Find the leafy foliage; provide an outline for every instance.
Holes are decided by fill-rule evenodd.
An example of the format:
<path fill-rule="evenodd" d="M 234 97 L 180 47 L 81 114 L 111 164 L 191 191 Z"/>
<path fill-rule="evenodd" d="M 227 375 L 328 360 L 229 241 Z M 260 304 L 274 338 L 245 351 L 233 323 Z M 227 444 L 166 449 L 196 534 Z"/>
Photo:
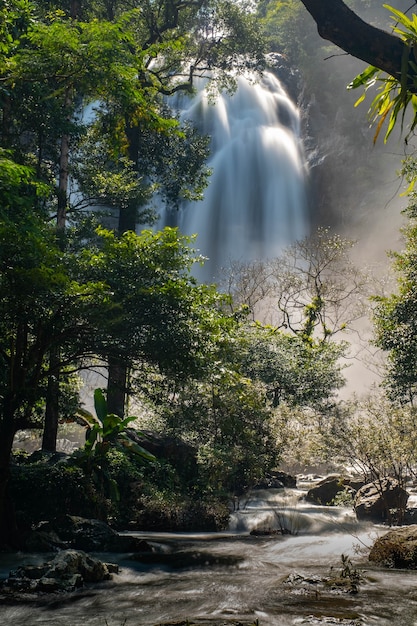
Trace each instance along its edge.
<path fill-rule="evenodd" d="M 415 409 L 409 406 L 401 406 L 392 402 L 387 397 L 374 395 L 353 404 L 346 419 L 335 424 L 335 448 L 339 450 L 339 454 L 342 461 L 353 465 L 367 482 L 377 481 L 389 476 L 395 477 L 403 487 L 409 476 L 414 476 L 415 472 L 416 426 L 416 418 Z"/>
<path fill-rule="evenodd" d="M 375 66 L 370 66 L 355 78 L 349 85 L 350 90 L 364 86 L 364 92 L 357 101 L 355 107 L 365 99 L 367 90 L 381 82 L 377 95 L 373 98 L 369 111 L 371 122 L 377 126 L 374 137 L 375 144 L 385 122 L 388 122 L 384 140 L 387 141 L 399 119 L 402 130 L 407 109 L 412 108 L 413 116 L 408 134 L 412 133 L 417 123 L 417 77 L 417 67 L 413 59 L 412 52 L 417 42 L 417 17 L 414 13 L 411 18 L 388 4 L 383 5 L 390 11 L 395 22 L 393 29 L 406 43 L 402 60 L 401 75 L 399 79 L 392 76 L 387 76 Z"/>
<path fill-rule="evenodd" d="M 290 405 L 320 409 L 324 411 L 332 405 L 332 397 L 335 391 L 343 385 L 343 379 L 338 362 L 345 350 L 344 344 L 316 343 L 305 342 L 301 336 L 292 336 L 274 329 L 258 325 L 246 331 L 240 350 L 242 371 L 253 379 L 262 381 L 266 386 L 267 394 L 273 406 L 277 407 L 283 402 Z"/>
<path fill-rule="evenodd" d="M 416 315 L 417 257 L 416 239 L 417 235 L 416 208 L 415 209 L 416 194 L 413 183 L 409 189 L 409 205 L 405 212 L 409 220 L 403 230 L 403 234 L 405 238 L 405 246 L 401 252 L 391 253 L 393 267 L 397 280 L 397 288 L 391 295 L 374 297 L 374 312 L 375 344 L 388 353 L 386 375 L 384 380 L 389 396 L 395 400 L 414 405 L 417 391 L 417 379 L 416 360 L 417 348 L 416 337 L 417 319 Z M 410 157 L 404 163 L 403 173 L 407 181 L 411 183 L 416 179 L 416 167 L 415 160 Z"/>
<path fill-rule="evenodd" d="M 123 419 L 117 415 L 112 414 L 108 412 L 106 399 L 101 389 L 96 389 L 94 393 L 94 402 L 96 417 L 86 411 L 79 412 L 81 417 L 90 425 L 87 430 L 85 447 L 73 456 L 74 461 L 84 470 L 88 480 L 92 480 L 103 501 L 107 497 L 116 502 L 120 501 L 120 494 L 117 481 L 111 476 L 108 455 L 112 450 L 117 450 L 131 456 L 135 456 L 144 461 L 151 461 L 156 458 L 126 435 L 126 429 L 131 422 L 136 420 L 135 415 Z"/>
<path fill-rule="evenodd" d="M 89 456 L 93 453 L 97 456 L 105 456 L 110 447 L 120 448 L 145 460 L 154 460 L 154 456 L 130 439 L 126 434 L 126 429 L 129 424 L 138 418 L 134 416 L 127 417 L 123 419 L 116 415 L 108 413 L 107 402 L 101 389 L 96 389 L 94 393 L 94 402 L 96 417 L 83 410 L 81 414 L 90 425 L 88 429 L 84 449 L 85 454 Z"/>

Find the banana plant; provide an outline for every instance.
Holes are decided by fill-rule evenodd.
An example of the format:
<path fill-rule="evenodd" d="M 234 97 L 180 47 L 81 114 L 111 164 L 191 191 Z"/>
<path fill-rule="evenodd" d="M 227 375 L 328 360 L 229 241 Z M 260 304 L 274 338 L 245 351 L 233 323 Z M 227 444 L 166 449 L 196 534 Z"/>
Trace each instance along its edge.
<path fill-rule="evenodd" d="M 131 422 L 137 419 L 134 415 L 124 418 L 108 412 L 107 401 L 101 388 L 94 391 L 94 399 L 95 415 L 85 410 L 79 410 L 78 415 L 87 427 L 86 441 L 84 447 L 77 456 L 82 461 L 86 471 L 97 485 L 101 485 L 102 491 L 107 491 L 112 501 L 118 502 L 120 498 L 119 490 L 116 481 L 112 478 L 107 470 L 105 461 L 107 452 L 112 447 L 138 457 L 146 461 L 153 461 L 157 458 L 127 436 L 126 429 Z"/>
<path fill-rule="evenodd" d="M 156 458 L 141 446 L 130 439 L 126 433 L 126 429 L 131 422 L 137 419 L 134 415 L 123 418 L 115 414 L 108 413 L 107 401 L 102 390 L 98 388 L 94 393 L 94 404 L 96 416 L 87 411 L 79 411 L 79 415 L 84 419 L 88 426 L 86 441 L 84 448 L 85 453 L 88 455 L 92 453 L 96 455 L 105 454 L 110 446 L 114 446 L 131 454 L 134 454 L 148 461 L 152 461 Z"/>

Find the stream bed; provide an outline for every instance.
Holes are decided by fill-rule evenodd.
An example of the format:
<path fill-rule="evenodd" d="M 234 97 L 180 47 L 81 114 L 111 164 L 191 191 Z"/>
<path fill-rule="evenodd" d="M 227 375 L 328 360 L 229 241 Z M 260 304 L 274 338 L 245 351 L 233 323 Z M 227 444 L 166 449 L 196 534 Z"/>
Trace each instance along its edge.
<path fill-rule="evenodd" d="M 340 507 L 315 506 L 300 500 L 301 491 L 295 489 L 254 491 L 248 500 L 240 502 L 240 510 L 232 514 L 229 531 L 222 533 L 135 533 L 153 544 L 156 552 L 145 561 L 132 559 L 132 555 L 96 555 L 104 560 L 118 563 L 121 571 L 109 582 L 85 588 L 71 594 L 47 596 L 14 605 L 0 605 L 0 624 L 10 626 L 130 626 L 163 624 L 260 625 L 287 626 L 309 624 L 336 624 L 348 626 L 417 626 L 417 571 L 385 570 L 370 564 L 367 559 L 369 548 L 378 535 L 385 532 L 387 528 L 357 523 L 351 510 Z M 351 574 L 361 573 L 358 589 L 330 588 L 326 581 L 338 576 L 342 569 L 341 554 L 350 559 L 349 566 Z M 45 560 L 45 555 L 13 555 L 13 563 L 7 555 L 0 555 L 0 576 L 6 576 L 11 566 L 21 562 Z M 255 528 L 270 535 L 252 536 L 249 531 Z M 292 534 L 273 534 L 279 528 L 287 528 Z"/>

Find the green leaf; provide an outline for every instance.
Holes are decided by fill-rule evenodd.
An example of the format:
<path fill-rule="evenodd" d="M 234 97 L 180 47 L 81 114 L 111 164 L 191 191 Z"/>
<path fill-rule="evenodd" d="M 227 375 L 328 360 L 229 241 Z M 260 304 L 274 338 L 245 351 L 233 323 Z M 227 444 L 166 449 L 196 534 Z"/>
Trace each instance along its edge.
<path fill-rule="evenodd" d="M 107 408 L 107 402 L 103 393 L 102 389 L 97 388 L 94 392 L 94 405 L 97 416 L 100 421 L 104 425 L 108 413 Z"/>
<path fill-rule="evenodd" d="M 76 413 L 77 417 L 81 418 L 85 423 L 85 425 L 89 425 L 96 424 L 97 422 L 97 417 L 93 415 L 93 414 L 86 410 L 81 407 L 79 407 Z"/>
<path fill-rule="evenodd" d="M 99 425 L 96 423 L 90 430 L 87 435 L 87 437 L 85 445 L 85 449 L 88 453 L 89 452 L 93 449 L 95 442 L 96 442 L 101 429 Z"/>
<path fill-rule="evenodd" d="M 118 440 L 122 447 L 126 449 L 130 453 L 134 454 L 148 461 L 155 461 L 156 457 L 141 446 L 127 437 L 124 433 Z"/>
<path fill-rule="evenodd" d="M 360 103 L 364 101 L 366 96 L 366 92 L 364 91 L 362 95 L 359 98 L 354 104 L 354 107 L 357 107 Z"/>
<path fill-rule="evenodd" d="M 407 29 L 412 31 L 413 29 L 413 21 L 408 18 L 404 13 L 387 4 L 383 4 L 383 7 L 390 11 L 400 23 L 404 25 Z"/>
<path fill-rule="evenodd" d="M 380 71 L 377 67 L 373 66 L 368 66 L 363 72 L 355 77 L 347 87 L 349 89 L 354 89 L 368 84 L 369 81 Z"/>

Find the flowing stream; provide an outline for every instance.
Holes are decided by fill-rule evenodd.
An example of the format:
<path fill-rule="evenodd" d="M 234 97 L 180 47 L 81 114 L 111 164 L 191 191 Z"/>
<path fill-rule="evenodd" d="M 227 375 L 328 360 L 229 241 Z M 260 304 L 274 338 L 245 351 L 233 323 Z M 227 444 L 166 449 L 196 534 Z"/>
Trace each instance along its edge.
<path fill-rule="evenodd" d="M 417 626 L 417 572 L 380 569 L 367 561 L 367 550 L 377 535 L 387 529 L 357 523 L 351 511 L 347 508 L 315 506 L 299 500 L 304 491 L 296 489 L 254 491 L 247 500 L 240 501 L 240 510 L 232 514 L 229 532 L 202 534 L 138 533 L 153 543 L 158 552 L 150 558 L 132 560 L 131 555 L 98 555 L 106 560 L 120 563 L 120 572 L 109 582 L 83 589 L 72 594 L 41 599 L 37 602 L 12 606 L 0 606 L 1 624 L 9 626 L 124 626 L 192 623 L 218 625 L 235 624 L 251 624 L 284 626 L 306 624 L 342 624 L 352 626 Z M 353 568 L 362 570 L 363 576 L 358 593 L 352 594 L 344 590 L 328 590 L 323 579 L 341 571 L 341 554 L 350 556 Z M 288 528 L 294 535 L 250 536 L 249 529 Z M 5 554 L 0 557 L 0 574 L 5 576 L 11 564 Z M 13 560 L 28 562 L 28 555 L 14 555 Z M 33 559 L 46 558 L 32 554 Z"/>
<path fill-rule="evenodd" d="M 203 133 L 211 136 L 211 156 L 208 163 L 212 175 L 203 201 L 184 206 L 179 215 L 177 225 L 184 234 L 198 234 L 197 246 L 208 259 L 198 278 L 208 280 L 218 277 L 222 267 L 227 267 L 233 261 L 244 261 L 276 257 L 288 245 L 308 234 L 309 226 L 306 196 L 307 171 L 300 132 L 300 113 L 275 75 L 267 72 L 261 81 L 256 83 L 248 77 L 239 76 L 237 92 L 232 95 L 221 94 L 213 106 L 203 87 L 192 100 L 184 98 L 178 103 L 182 118 L 193 121 Z M 172 216 L 163 213 L 158 227 L 172 223 Z"/>

